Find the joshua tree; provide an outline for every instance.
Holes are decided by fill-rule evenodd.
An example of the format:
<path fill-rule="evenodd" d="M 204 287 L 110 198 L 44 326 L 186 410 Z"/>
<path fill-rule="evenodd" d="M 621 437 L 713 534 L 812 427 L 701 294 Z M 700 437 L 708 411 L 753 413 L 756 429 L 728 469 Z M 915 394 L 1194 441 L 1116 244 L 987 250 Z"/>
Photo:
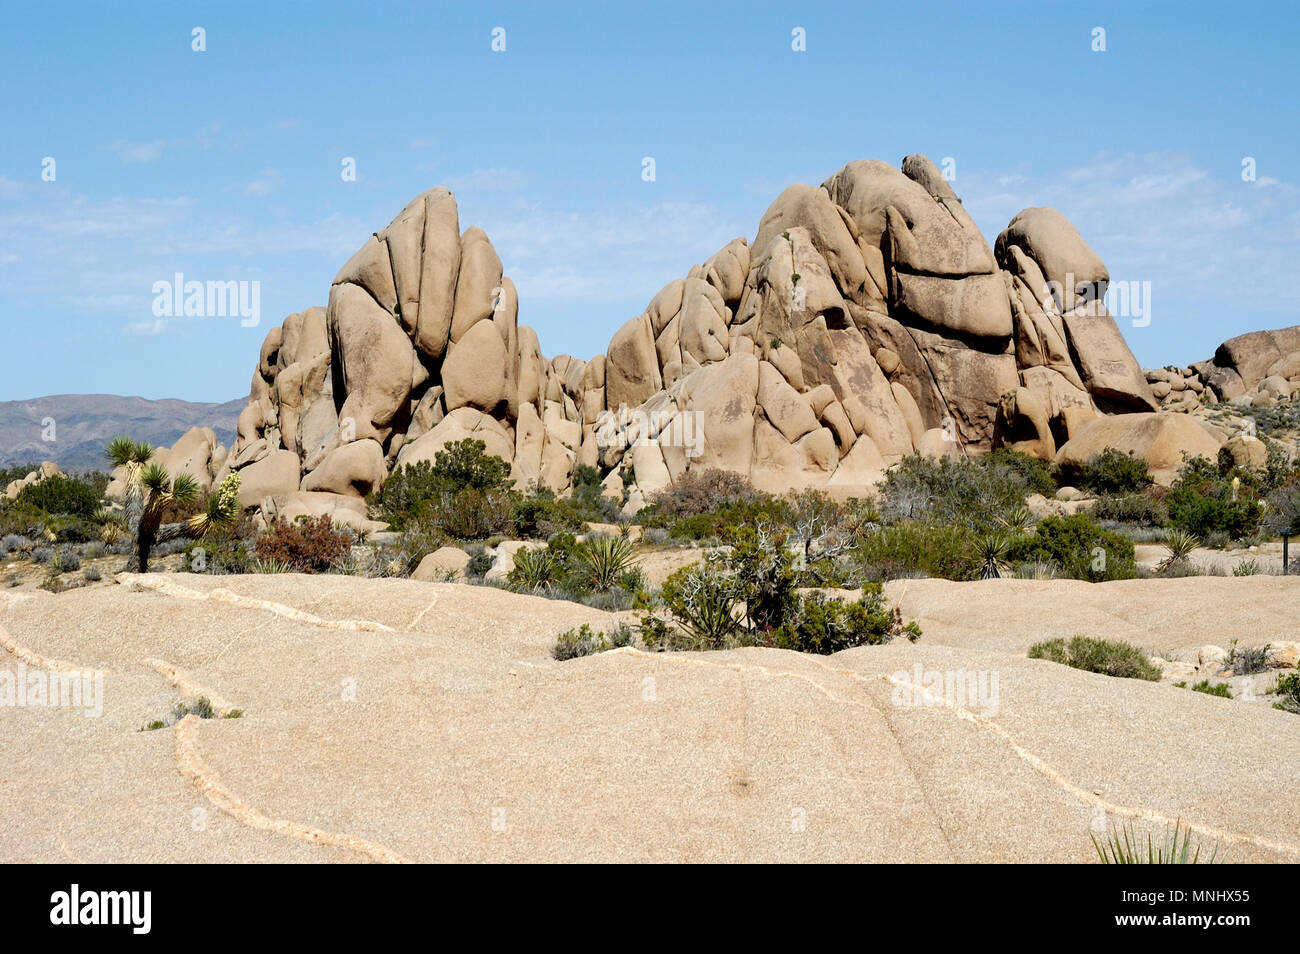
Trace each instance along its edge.
<path fill-rule="evenodd" d="M 209 498 L 205 511 L 183 522 L 162 524 L 162 517 L 168 503 L 187 504 L 196 502 L 200 495 L 199 485 L 191 475 L 181 474 L 172 478 L 159 463 L 149 463 L 154 451 L 149 444 L 118 436 L 109 444 L 106 451 L 109 461 L 116 467 L 124 467 L 126 488 L 124 515 L 132 545 L 125 572 L 147 572 L 150 551 L 155 544 L 186 536 L 201 537 L 215 526 L 229 522 L 238 515 L 238 474 L 229 475 L 216 493 Z"/>

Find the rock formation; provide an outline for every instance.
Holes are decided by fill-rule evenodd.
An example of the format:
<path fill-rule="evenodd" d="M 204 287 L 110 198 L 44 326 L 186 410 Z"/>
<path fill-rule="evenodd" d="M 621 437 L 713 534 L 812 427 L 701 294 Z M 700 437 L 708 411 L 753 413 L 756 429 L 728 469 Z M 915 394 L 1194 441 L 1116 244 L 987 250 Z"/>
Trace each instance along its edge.
<path fill-rule="evenodd" d="M 461 232 L 453 194 L 439 187 L 416 198 L 341 268 L 326 306 L 290 316 L 267 335 L 226 467 L 241 470 L 244 503 L 310 511 L 336 496 L 355 500 L 379 487 L 394 467 L 432 458 L 447 442 L 473 436 L 511 464 L 517 483 L 566 491 L 577 464 L 599 467 L 608 490 L 633 508 L 691 467 L 720 467 L 746 474 L 762 489 L 865 488 L 903 454 L 977 454 L 1001 443 L 1047 458 L 1101 414 L 1158 409 L 1151 386 L 1100 301 L 1109 277 L 1103 263 L 1060 212 L 1042 207 L 1023 210 L 990 248 L 950 186 L 926 156 L 913 155 L 897 169 L 881 161 L 852 161 L 820 186 L 793 185 L 763 215 L 753 244 L 739 237 L 663 289 L 588 362 L 565 354 L 547 360 L 532 329 L 517 324 L 518 296 L 487 236 L 476 227 Z"/>
<path fill-rule="evenodd" d="M 61 476 L 61 472 L 55 462 L 46 460 L 37 469 L 30 472 L 23 477 L 9 482 L 2 493 L 7 500 L 15 500 L 24 488 L 53 476 Z"/>

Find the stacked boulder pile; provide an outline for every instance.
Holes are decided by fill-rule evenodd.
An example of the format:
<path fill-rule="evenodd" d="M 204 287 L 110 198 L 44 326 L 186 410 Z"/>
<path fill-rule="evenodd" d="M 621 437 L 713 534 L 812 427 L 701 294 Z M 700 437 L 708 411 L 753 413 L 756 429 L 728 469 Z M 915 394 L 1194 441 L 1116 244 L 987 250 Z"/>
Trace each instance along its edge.
<path fill-rule="evenodd" d="M 579 464 L 599 468 L 607 491 L 632 511 L 691 467 L 718 467 L 744 474 L 763 490 L 821 487 L 846 494 L 863 492 L 904 454 L 971 455 L 1004 445 L 1048 460 L 1082 448 L 1102 423 L 1119 420 L 1104 439 L 1136 431 L 1135 446 L 1185 443 L 1188 436 L 1160 412 L 1164 380 L 1144 374 L 1100 300 L 1109 278 L 1105 265 L 1062 214 L 1046 207 L 1019 212 L 990 247 L 930 159 L 914 154 L 897 168 L 880 161 L 852 161 L 819 186 L 793 185 L 763 214 L 753 243 L 741 236 L 658 292 L 592 359 L 544 356 L 534 330 L 518 324 L 518 295 L 488 237 L 476 227 L 461 232 L 455 198 L 443 187 L 421 194 L 362 246 L 334 278 L 327 305 L 291 315 L 265 338 L 235 444 L 211 477 L 239 470 L 243 504 L 287 515 L 347 512 L 364 521 L 363 501 L 396 467 L 433 458 L 446 443 L 471 436 L 511 464 L 517 486 L 566 491 Z M 1211 433 L 1182 418 L 1209 441 Z M 1201 390 L 1215 379 L 1201 372 Z"/>
<path fill-rule="evenodd" d="M 45 461 L 36 469 L 30 472 L 23 477 L 9 482 L 4 490 L 4 497 L 9 500 L 15 500 L 22 490 L 29 485 L 35 484 L 49 477 L 62 475 L 56 463 L 52 461 Z"/>

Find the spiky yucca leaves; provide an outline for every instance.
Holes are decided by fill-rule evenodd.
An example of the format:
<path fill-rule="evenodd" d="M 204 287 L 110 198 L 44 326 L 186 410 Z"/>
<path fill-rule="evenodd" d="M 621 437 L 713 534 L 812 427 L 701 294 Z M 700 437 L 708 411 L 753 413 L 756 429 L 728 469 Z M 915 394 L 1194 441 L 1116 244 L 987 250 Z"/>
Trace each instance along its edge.
<path fill-rule="evenodd" d="M 561 572 L 560 562 L 548 548 L 519 550 L 515 555 L 513 568 L 507 577 L 513 586 L 533 592 L 553 586 L 557 583 Z"/>
<path fill-rule="evenodd" d="M 127 572 L 147 572 L 149 554 L 154 544 L 185 535 L 186 524 L 168 524 L 165 528 L 160 525 L 166 507 L 170 504 L 192 504 L 198 501 L 200 494 L 199 486 L 193 475 L 181 474 L 172 479 L 164 467 L 154 462 L 145 466 L 140 478 L 143 489 L 143 506 L 135 548 L 126 568 Z M 138 569 L 133 570 L 131 562 L 138 562 Z"/>
<path fill-rule="evenodd" d="M 1135 833 L 1130 822 L 1118 830 L 1112 828 L 1108 836 L 1100 840 L 1094 835 L 1090 836 L 1102 864 L 1218 864 L 1219 847 L 1215 845 L 1211 854 L 1202 862 L 1200 845 L 1193 846 L 1190 828 L 1185 828 L 1179 819 L 1171 830 L 1167 830 L 1162 840 L 1157 842 L 1148 832 L 1145 847 Z"/>
<path fill-rule="evenodd" d="M 1001 517 L 999 522 L 1010 533 L 1019 535 L 1028 533 L 1033 530 L 1036 520 L 1033 513 L 1026 507 L 1014 507 Z"/>
<path fill-rule="evenodd" d="M 1188 562 L 1193 551 L 1199 546 L 1201 541 L 1196 535 L 1175 529 L 1170 531 L 1166 538 L 1165 547 L 1168 555 L 1156 566 L 1157 572 L 1164 573 L 1184 565 Z"/>
<path fill-rule="evenodd" d="M 1001 578 L 1004 572 L 1009 570 L 1010 566 L 1006 559 L 1011 547 L 1011 540 L 1007 535 L 1000 533 L 994 533 L 981 538 L 978 543 L 979 558 L 981 562 L 980 579 L 994 579 Z"/>
<path fill-rule="evenodd" d="M 216 493 L 210 494 L 205 503 L 204 511 L 192 517 L 187 521 L 188 529 L 195 535 L 201 537 L 216 528 L 233 522 L 239 515 L 238 497 L 241 480 L 239 472 L 231 472 L 223 480 Z"/>
<path fill-rule="evenodd" d="M 594 590 L 600 592 L 610 589 L 618 583 L 621 576 L 634 565 L 634 548 L 630 538 L 593 535 L 576 548 L 579 566 Z"/>

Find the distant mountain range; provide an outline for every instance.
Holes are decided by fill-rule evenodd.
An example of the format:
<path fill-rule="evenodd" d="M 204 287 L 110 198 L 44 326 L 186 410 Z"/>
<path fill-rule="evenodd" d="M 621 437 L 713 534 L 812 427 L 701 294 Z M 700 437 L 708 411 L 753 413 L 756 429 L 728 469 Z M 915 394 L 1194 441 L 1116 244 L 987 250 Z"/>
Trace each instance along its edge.
<path fill-rule="evenodd" d="M 173 399 L 149 400 L 141 397 L 97 394 L 45 396 L 22 401 L 0 402 L 0 466 L 53 459 L 64 472 L 89 469 L 107 470 L 103 448 L 114 436 L 123 435 L 159 446 L 171 446 L 184 432 L 195 426 L 211 426 L 222 443 L 229 447 L 235 438 L 237 417 L 248 401 L 243 397 L 223 403 L 196 403 Z M 53 420 L 52 441 L 46 424 Z"/>

